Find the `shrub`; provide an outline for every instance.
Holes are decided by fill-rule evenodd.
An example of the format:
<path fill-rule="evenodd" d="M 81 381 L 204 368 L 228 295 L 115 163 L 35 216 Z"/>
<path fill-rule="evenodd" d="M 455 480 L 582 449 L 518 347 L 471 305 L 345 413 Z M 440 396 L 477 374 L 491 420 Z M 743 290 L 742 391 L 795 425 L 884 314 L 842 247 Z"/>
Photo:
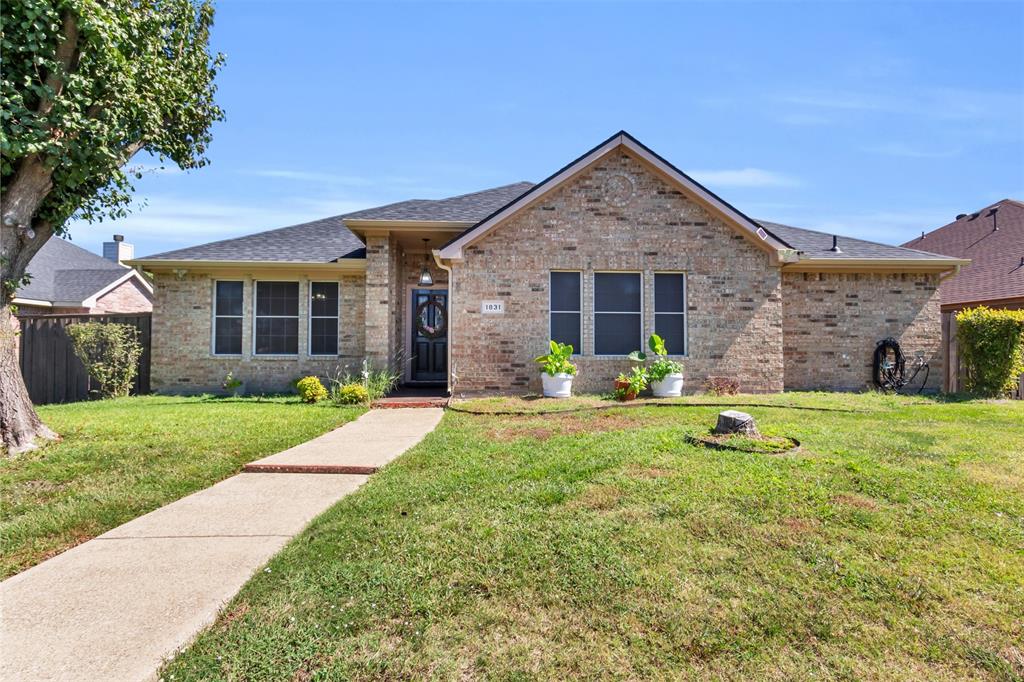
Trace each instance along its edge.
<path fill-rule="evenodd" d="M 1011 390 L 1016 379 L 1024 370 L 1024 310 L 1001 310 L 981 306 L 962 310 L 956 316 L 958 341 L 960 357 L 966 368 L 966 389 L 971 393 L 988 397 L 1000 396 Z"/>
<path fill-rule="evenodd" d="M 328 393 L 318 377 L 314 376 L 308 376 L 299 380 L 295 386 L 301 399 L 307 403 L 315 403 L 323 399 L 328 397 Z"/>
<path fill-rule="evenodd" d="M 703 386 L 705 391 L 710 394 L 715 396 L 728 395 L 734 395 L 739 392 L 739 383 L 737 379 L 726 377 L 708 377 L 704 382 Z"/>
<path fill-rule="evenodd" d="M 332 400 L 338 404 L 365 404 L 370 402 L 370 394 L 366 387 L 360 383 L 349 383 L 337 386 L 332 392 Z"/>
<path fill-rule="evenodd" d="M 361 385 L 366 391 L 368 398 L 359 402 L 367 402 L 381 399 L 385 397 L 396 387 L 401 375 L 389 369 L 374 369 L 369 360 L 364 359 L 358 376 L 350 373 L 347 366 L 343 369 L 338 366 L 333 377 L 329 377 L 332 401 L 339 402 L 338 398 L 342 388 L 348 385 L 357 384 Z M 396 364 L 400 364 L 400 361 L 396 360 Z"/>
<path fill-rule="evenodd" d="M 99 391 L 106 397 L 121 397 L 129 395 L 137 373 L 139 362 L 143 349 L 139 339 L 138 329 L 132 325 L 89 322 L 70 325 L 65 329 L 71 339 L 75 354 L 82 362 L 89 374 L 99 385 Z"/>
<path fill-rule="evenodd" d="M 569 361 L 574 351 L 572 344 L 562 344 L 554 340 L 550 340 L 549 345 L 550 352 L 545 355 L 538 356 L 535 360 L 541 367 L 541 371 L 553 377 L 561 373 L 572 375 L 576 375 L 577 367 Z"/>

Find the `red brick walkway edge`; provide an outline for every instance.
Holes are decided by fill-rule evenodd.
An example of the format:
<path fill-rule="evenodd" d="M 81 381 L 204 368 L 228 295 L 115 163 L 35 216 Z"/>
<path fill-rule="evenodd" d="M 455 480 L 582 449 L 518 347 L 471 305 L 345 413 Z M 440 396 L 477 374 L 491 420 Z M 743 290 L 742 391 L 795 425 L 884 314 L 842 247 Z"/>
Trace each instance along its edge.
<path fill-rule="evenodd" d="M 244 465 L 242 471 L 248 473 L 293 473 L 370 475 L 377 471 L 379 467 L 367 466 L 325 465 L 279 464 L 256 464 L 252 463 Z"/>

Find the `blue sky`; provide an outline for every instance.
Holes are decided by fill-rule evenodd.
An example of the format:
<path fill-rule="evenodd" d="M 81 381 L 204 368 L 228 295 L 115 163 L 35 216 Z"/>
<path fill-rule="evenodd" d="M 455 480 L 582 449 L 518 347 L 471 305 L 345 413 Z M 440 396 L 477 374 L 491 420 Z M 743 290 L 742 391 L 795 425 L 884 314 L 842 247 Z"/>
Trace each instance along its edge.
<path fill-rule="evenodd" d="M 439 198 L 522 180 L 538 181 L 621 128 L 626 130 L 751 216 L 896 244 L 1006 196 L 1024 199 L 1024 3 L 768 3 L 352 4 L 220 1 L 213 46 L 227 55 L 218 97 L 228 119 L 215 127 L 210 166 L 184 174 L 137 157 L 148 173 L 137 184 L 137 209 L 122 222 L 72 226 L 74 242 L 95 250 L 112 232 L 124 232 L 140 255 L 230 237 L 408 198 Z"/>

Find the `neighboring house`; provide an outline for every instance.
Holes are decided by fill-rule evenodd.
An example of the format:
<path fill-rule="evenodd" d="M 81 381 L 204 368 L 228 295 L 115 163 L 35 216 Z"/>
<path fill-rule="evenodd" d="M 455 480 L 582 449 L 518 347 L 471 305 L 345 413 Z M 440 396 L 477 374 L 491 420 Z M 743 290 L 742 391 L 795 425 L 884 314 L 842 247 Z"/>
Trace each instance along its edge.
<path fill-rule="evenodd" d="M 104 244 L 104 258 L 57 237 L 49 239 L 31 261 L 27 269 L 30 279 L 29 283 L 18 290 L 13 302 L 17 307 L 18 315 L 123 313 L 151 312 L 152 308 L 153 288 L 144 276 L 122 262 L 131 258 L 131 247 L 116 234 L 115 241 Z"/>
<path fill-rule="evenodd" d="M 1010 199 L 1004 199 L 971 214 L 961 214 L 952 222 L 908 242 L 903 246 L 970 260 L 970 264 L 963 267 L 957 275 L 943 280 L 940 290 L 942 310 L 946 312 L 983 304 L 990 307 L 1015 309 L 1024 308 L 1024 202 Z"/>
<path fill-rule="evenodd" d="M 1024 203 L 1010 199 L 1005 199 L 970 214 L 960 214 L 950 223 L 908 242 L 904 246 L 971 260 L 956 275 L 943 280 L 940 288 L 943 338 L 949 360 L 944 385 L 945 390 L 956 391 L 961 387 L 963 369 L 959 366 L 956 339 L 955 313 L 963 308 L 984 305 L 994 308 L 1024 309 Z M 1024 398 L 1024 375 L 1017 390 L 1017 398 Z"/>
<path fill-rule="evenodd" d="M 303 374 L 329 375 L 340 365 L 355 370 L 363 359 L 397 368 L 407 383 L 447 383 L 456 392 L 521 392 L 538 390 L 541 382 L 533 358 L 547 349 L 549 337 L 572 343 L 578 352 L 577 391 L 608 391 L 614 376 L 630 366 L 625 357 L 655 331 L 667 338 L 670 351 L 685 362 L 687 389 L 697 391 L 708 376 L 736 377 L 745 392 L 796 389 L 862 389 L 870 385 L 872 354 L 879 339 L 897 337 L 910 358 L 918 353 L 942 370 L 938 290 L 940 277 L 966 262 L 959 259 L 753 220 L 699 184 L 625 132 L 619 132 L 537 185 L 524 182 L 440 200 L 412 200 L 135 260 L 156 276 L 152 354 L 153 388 L 165 391 L 198 391 L 218 387 L 229 370 L 252 390 L 276 390 Z M 937 388 L 942 371 L 933 371 L 930 388 Z"/>

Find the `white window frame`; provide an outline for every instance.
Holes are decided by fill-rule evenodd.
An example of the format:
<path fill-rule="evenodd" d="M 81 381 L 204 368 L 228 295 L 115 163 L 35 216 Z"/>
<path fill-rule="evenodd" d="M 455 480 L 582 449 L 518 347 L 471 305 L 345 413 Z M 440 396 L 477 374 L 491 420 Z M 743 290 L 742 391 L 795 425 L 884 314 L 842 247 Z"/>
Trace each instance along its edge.
<path fill-rule="evenodd" d="M 549 296 L 548 317 L 548 340 L 553 339 L 551 321 L 553 313 L 560 313 L 577 314 L 579 318 L 579 342 L 580 348 L 574 348 L 573 356 L 578 356 L 583 354 L 582 344 L 584 339 L 583 310 L 583 306 L 584 274 L 582 270 L 564 269 L 553 269 L 549 271 L 549 281 L 548 292 Z M 562 273 L 577 274 L 579 279 L 579 307 L 577 311 L 567 310 L 553 310 L 553 294 L 552 275 L 556 273 Z"/>
<path fill-rule="evenodd" d="M 629 354 L 618 354 L 598 353 L 596 341 L 597 334 L 596 325 L 596 318 L 598 314 L 640 315 L 640 335 L 638 339 L 638 344 L 634 350 L 641 350 L 645 348 L 644 329 L 644 274 L 642 270 L 594 270 L 592 280 L 592 302 L 591 313 L 592 321 L 591 330 L 593 354 L 599 357 L 625 357 Z M 631 274 L 638 275 L 640 282 L 640 308 L 638 312 L 626 311 L 599 311 L 596 307 L 596 280 L 598 274 Z"/>
<path fill-rule="evenodd" d="M 307 354 L 311 357 L 335 357 L 340 354 L 341 290 L 340 282 L 336 281 L 326 280 L 317 281 L 309 280 L 308 287 L 307 342 Z M 315 319 L 334 319 L 338 322 L 336 334 L 336 348 L 334 353 L 314 353 L 312 350 L 312 321 Z M 312 297 L 314 285 L 334 284 L 336 290 L 337 306 L 334 316 L 313 315 L 313 301 Z"/>
<path fill-rule="evenodd" d="M 271 283 L 296 283 L 298 287 L 297 296 L 297 304 L 301 304 L 302 295 L 302 281 L 295 279 L 270 279 L 266 280 L 253 280 L 252 297 L 252 357 L 267 358 L 299 358 L 299 348 L 298 344 L 295 353 L 260 353 L 256 352 L 257 342 L 257 323 L 259 319 L 296 319 L 297 327 L 300 325 L 302 316 L 299 311 L 295 316 L 263 315 L 258 315 L 257 311 L 258 301 L 258 287 L 260 282 Z M 301 337 L 301 328 L 297 328 L 297 333 Z"/>
<path fill-rule="evenodd" d="M 211 310 L 212 322 L 211 327 L 210 350 L 211 356 L 222 357 L 242 357 L 243 353 L 242 351 L 244 346 L 240 345 L 238 353 L 217 353 L 216 348 L 216 338 L 218 318 L 241 319 L 244 326 L 244 310 L 245 288 L 245 281 L 237 279 L 214 279 L 211 294 Z M 217 286 L 219 282 L 241 283 L 242 287 L 242 314 L 237 316 L 231 315 L 217 315 Z"/>
<path fill-rule="evenodd" d="M 688 301 L 688 274 L 686 271 L 672 270 L 658 270 L 652 272 L 652 304 L 654 309 L 652 317 L 652 333 L 656 333 L 657 321 L 657 315 L 682 315 L 684 322 L 684 353 L 680 354 L 670 354 L 670 357 L 675 357 L 688 358 L 690 349 L 688 324 L 689 320 Z M 661 274 L 668 275 L 682 275 L 683 279 L 683 312 L 658 312 L 657 306 L 656 287 L 656 276 Z"/>

